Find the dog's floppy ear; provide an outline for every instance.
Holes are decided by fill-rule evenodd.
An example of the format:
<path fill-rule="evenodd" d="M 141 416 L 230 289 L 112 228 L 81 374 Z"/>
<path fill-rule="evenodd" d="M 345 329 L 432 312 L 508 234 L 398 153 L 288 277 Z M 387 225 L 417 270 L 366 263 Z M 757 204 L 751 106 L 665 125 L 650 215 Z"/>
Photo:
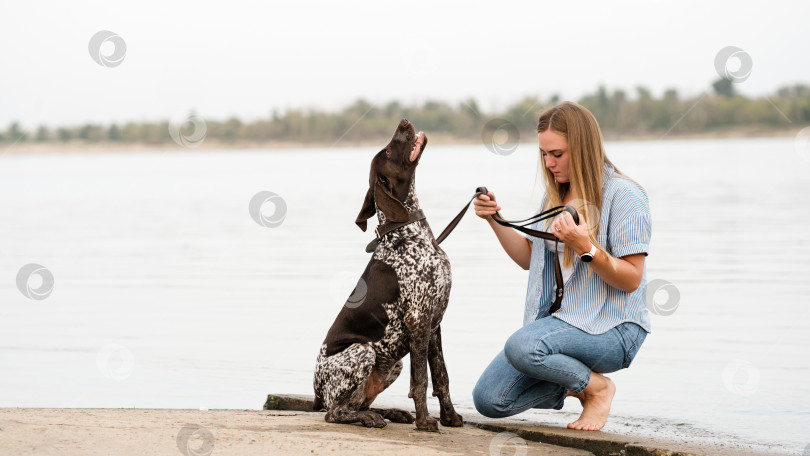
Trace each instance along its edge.
<path fill-rule="evenodd" d="M 409 219 L 409 215 L 408 211 L 402 203 L 383 185 L 378 181 L 375 186 L 374 198 L 378 207 L 383 211 L 386 221 L 395 222 L 407 222 Z"/>
<path fill-rule="evenodd" d="M 356 219 L 355 223 L 359 226 L 361 230 L 365 232 L 367 228 L 367 224 L 366 220 L 372 216 L 376 213 L 374 198 L 374 188 L 370 187 L 366 194 L 364 202 L 360 212 Z"/>

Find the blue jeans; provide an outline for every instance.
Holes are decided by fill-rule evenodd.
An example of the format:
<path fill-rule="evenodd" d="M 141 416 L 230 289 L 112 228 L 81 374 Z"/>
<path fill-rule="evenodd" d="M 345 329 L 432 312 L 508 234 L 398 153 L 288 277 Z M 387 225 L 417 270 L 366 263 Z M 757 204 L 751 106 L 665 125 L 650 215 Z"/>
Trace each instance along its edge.
<path fill-rule="evenodd" d="M 477 411 L 485 416 L 495 418 L 511 416 L 531 408 L 552 409 L 561 409 L 568 391 L 579 393 L 588 385 L 591 372 L 606 373 L 614 372 L 629 366 L 647 335 L 646 331 L 635 323 L 625 322 L 602 334 L 593 335 L 579 329 L 553 316 L 549 316 L 537 320 L 523 327 L 509 337 L 504 348 L 487 367 L 479 379 L 473 391 L 473 399 Z"/>

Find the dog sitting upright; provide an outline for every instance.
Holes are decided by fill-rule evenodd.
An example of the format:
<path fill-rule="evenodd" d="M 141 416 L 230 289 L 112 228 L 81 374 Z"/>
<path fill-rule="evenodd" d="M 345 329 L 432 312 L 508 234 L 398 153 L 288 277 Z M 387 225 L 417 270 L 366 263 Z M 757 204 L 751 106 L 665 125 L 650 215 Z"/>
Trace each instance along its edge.
<path fill-rule="evenodd" d="M 367 248 L 373 255 L 352 294 L 341 310 L 321 346 L 314 375 L 315 410 L 327 409 L 325 421 L 335 423 L 361 423 L 368 427 L 385 427 L 385 418 L 397 423 L 414 423 L 413 415 L 403 409 L 369 409 L 376 396 L 396 380 L 402 369 L 402 358 L 410 352 L 411 368 L 410 397 L 414 399 L 417 430 L 438 430 L 437 421 L 428 414 L 426 399 L 428 363 L 430 367 L 434 395 L 440 401 L 440 421 L 445 426 L 463 426 L 462 417 L 455 412 L 449 393 L 449 383 L 441 346 L 440 323 L 448 303 L 451 284 L 450 264 L 444 251 L 439 247 L 421 210 L 414 189 L 414 173 L 428 140 L 423 132 L 416 134 L 411 123 L 403 119 L 398 126 L 390 143 L 373 158 L 369 178 L 369 189 L 355 223 L 365 232 L 367 220 L 376 213 L 380 224 L 376 231 L 377 237 Z"/>

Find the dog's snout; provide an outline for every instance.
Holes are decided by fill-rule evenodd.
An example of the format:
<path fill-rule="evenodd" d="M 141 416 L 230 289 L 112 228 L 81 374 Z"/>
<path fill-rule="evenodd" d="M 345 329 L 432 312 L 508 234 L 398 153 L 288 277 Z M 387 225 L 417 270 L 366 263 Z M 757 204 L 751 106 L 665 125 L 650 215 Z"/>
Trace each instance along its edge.
<path fill-rule="evenodd" d="M 410 122 L 406 119 L 403 118 L 400 123 L 399 128 L 407 128 L 410 124 Z"/>

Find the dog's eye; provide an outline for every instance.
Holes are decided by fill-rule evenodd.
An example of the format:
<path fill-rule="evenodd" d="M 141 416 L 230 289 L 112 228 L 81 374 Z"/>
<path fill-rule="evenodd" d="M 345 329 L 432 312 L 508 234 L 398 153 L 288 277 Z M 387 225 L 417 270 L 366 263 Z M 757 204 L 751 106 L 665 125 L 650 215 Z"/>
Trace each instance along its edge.
<path fill-rule="evenodd" d="M 388 184 L 388 179 L 384 176 L 379 176 L 378 179 L 381 184 L 386 185 Z"/>
<path fill-rule="evenodd" d="M 389 157 L 390 157 L 391 151 L 390 149 L 386 149 L 385 152 L 386 156 Z"/>

